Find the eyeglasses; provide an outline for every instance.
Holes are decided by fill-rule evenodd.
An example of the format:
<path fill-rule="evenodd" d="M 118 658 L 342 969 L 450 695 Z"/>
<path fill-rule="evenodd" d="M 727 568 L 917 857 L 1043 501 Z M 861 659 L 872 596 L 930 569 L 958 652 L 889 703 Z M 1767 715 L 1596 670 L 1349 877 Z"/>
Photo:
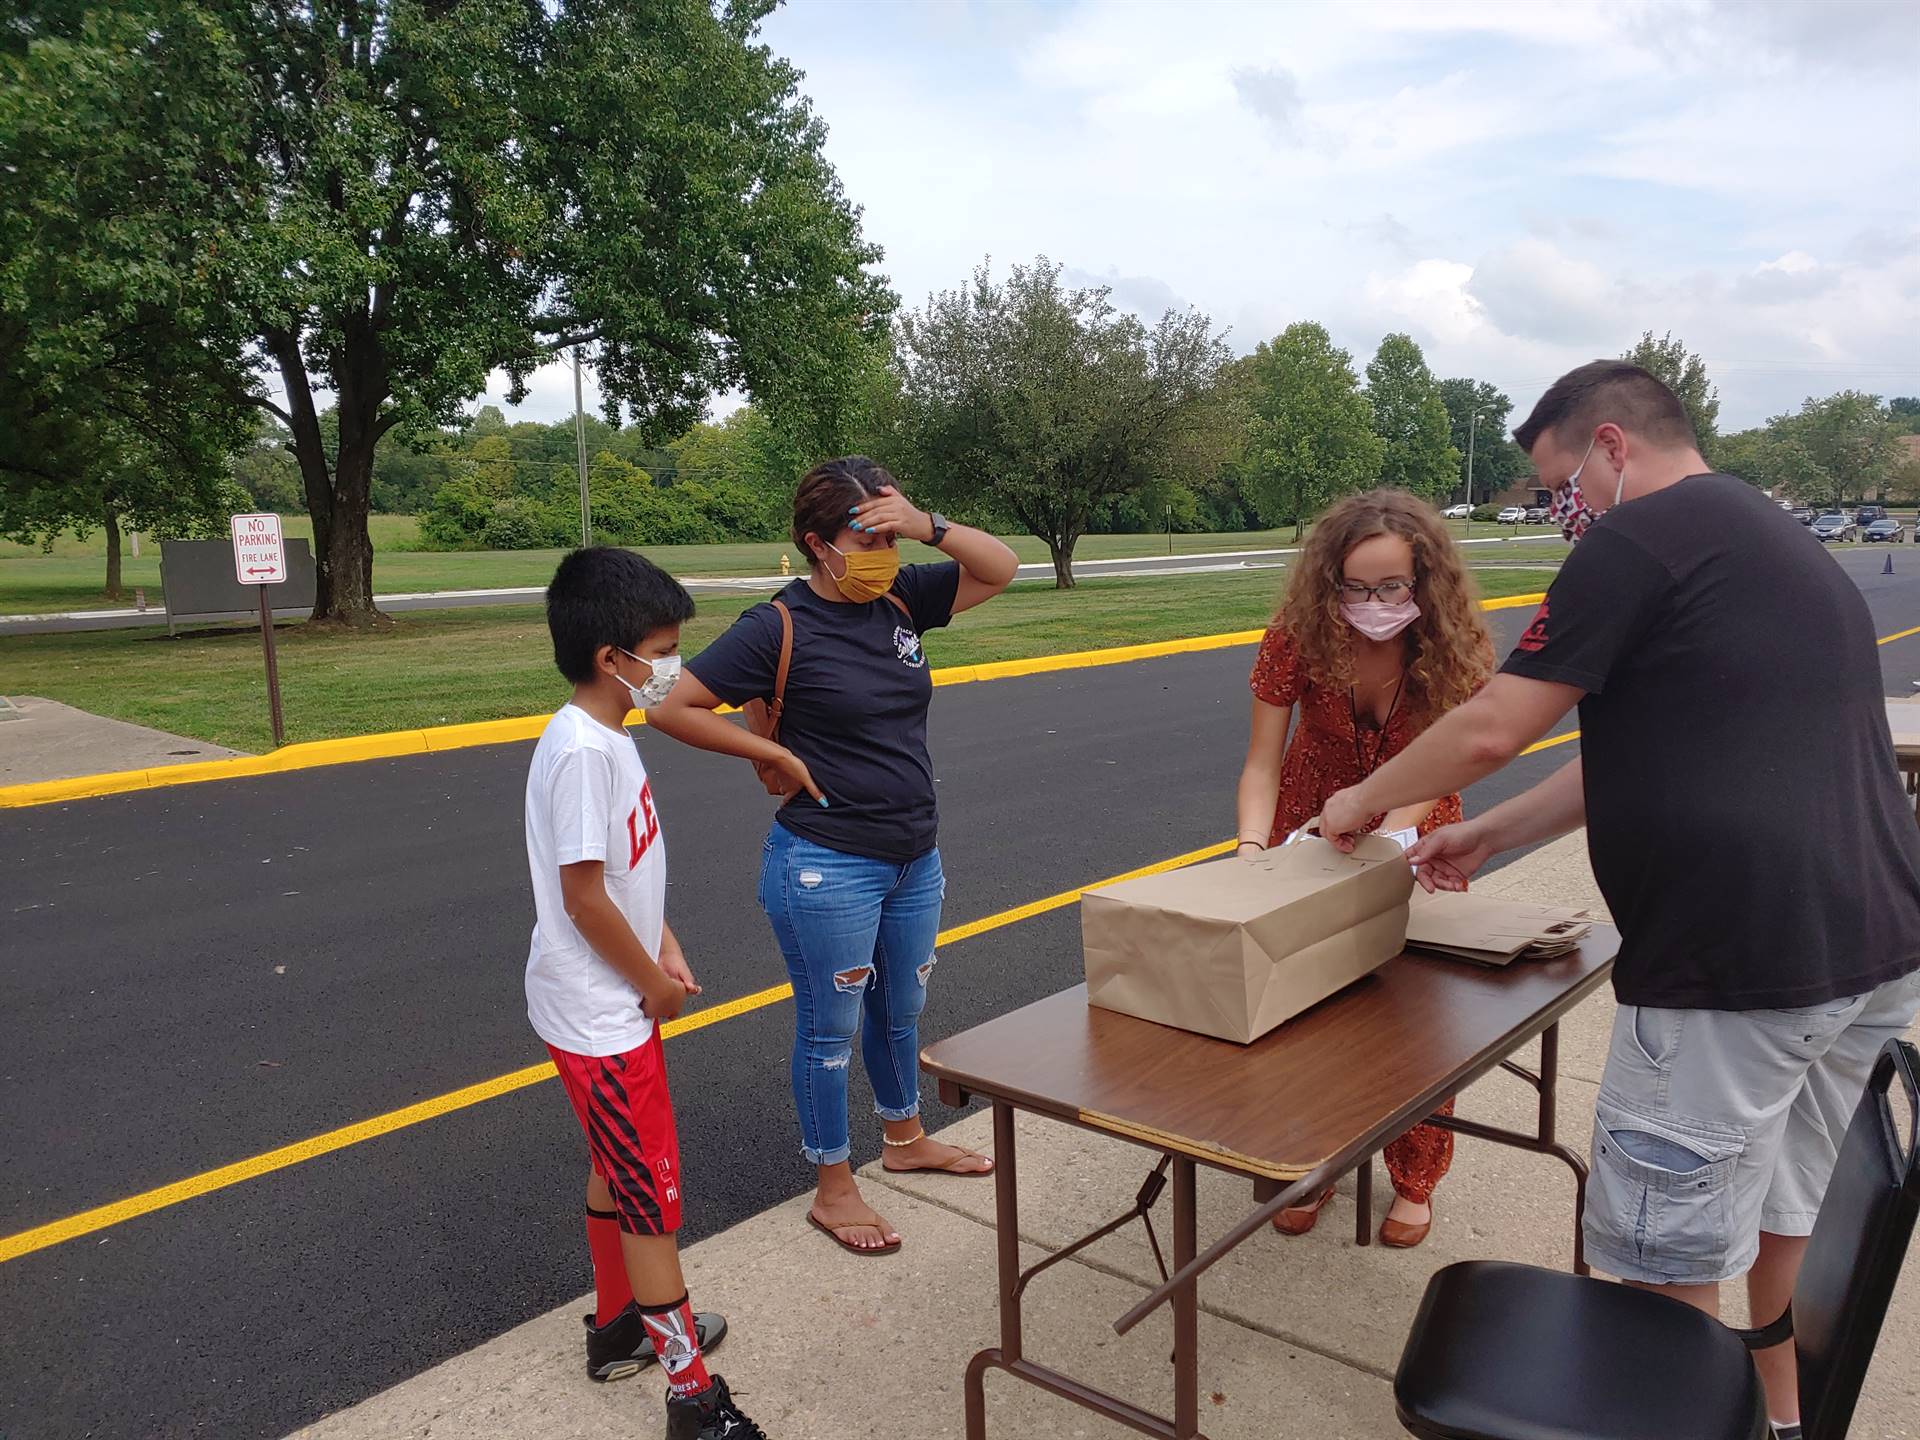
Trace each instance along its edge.
<path fill-rule="evenodd" d="M 1411 597 L 1414 587 L 1411 582 L 1400 580 L 1389 580 L 1378 585 L 1369 586 L 1349 581 L 1342 584 L 1342 596 L 1345 601 L 1357 603 L 1366 600 L 1376 600 L 1388 604 L 1398 604 Z"/>

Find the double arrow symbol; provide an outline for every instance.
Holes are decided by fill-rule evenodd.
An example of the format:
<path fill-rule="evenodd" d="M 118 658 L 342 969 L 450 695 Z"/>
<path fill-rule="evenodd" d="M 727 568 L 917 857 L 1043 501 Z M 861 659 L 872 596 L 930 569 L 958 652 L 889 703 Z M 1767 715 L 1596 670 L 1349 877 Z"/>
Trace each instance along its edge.
<path fill-rule="evenodd" d="M 255 575 L 275 573 L 277 567 L 249 567 L 247 573 Z"/>

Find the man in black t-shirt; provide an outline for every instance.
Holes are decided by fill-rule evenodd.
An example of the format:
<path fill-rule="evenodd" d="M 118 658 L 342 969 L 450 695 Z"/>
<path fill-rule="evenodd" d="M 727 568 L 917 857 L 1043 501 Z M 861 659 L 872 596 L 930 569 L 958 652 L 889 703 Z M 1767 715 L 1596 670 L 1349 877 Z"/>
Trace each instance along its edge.
<path fill-rule="evenodd" d="M 1719 1283 L 1745 1272 L 1756 1323 L 1783 1312 L 1842 1138 L 1882 1042 L 1905 1031 L 1920 1004 L 1920 832 L 1899 788 L 1871 619 L 1860 592 L 1803 527 L 1741 479 L 1711 472 L 1678 398 L 1647 370 L 1621 362 L 1593 362 L 1556 381 L 1514 436 L 1536 464 L 1574 549 L 1499 676 L 1362 784 L 1331 798 L 1322 815 L 1327 835 L 1349 834 L 1381 811 L 1464 788 L 1515 758 L 1579 706 L 1582 755 L 1535 788 L 1476 818 L 1435 832 L 1409 853 L 1428 888 L 1459 888 L 1494 853 L 1586 827 L 1594 873 L 1623 936 L 1614 978 L 1620 1008 L 1597 1106 L 1585 1234 L 1601 1268 L 1717 1313 Z M 1775 1423 L 1793 1435 L 1799 1413 L 1791 1343 L 1757 1354 Z"/>

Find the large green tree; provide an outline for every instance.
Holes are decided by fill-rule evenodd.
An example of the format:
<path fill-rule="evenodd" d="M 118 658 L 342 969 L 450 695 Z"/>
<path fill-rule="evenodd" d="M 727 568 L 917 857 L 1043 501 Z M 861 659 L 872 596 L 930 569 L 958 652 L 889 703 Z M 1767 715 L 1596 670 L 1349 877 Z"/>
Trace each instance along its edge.
<path fill-rule="evenodd" d="M 897 393 L 878 412 L 883 422 L 878 449 L 930 499 L 987 521 L 1007 518 L 1048 543 L 1060 589 L 1073 586 L 1072 551 L 1094 517 L 1115 500 L 1170 482 L 1187 484 L 1214 469 L 1231 438 L 1219 401 L 1219 380 L 1231 354 L 1203 313 L 1167 311 L 1151 328 L 1111 305 L 1107 287 L 1066 288 L 1058 266 L 1042 257 L 997 284 L 983 263 L 967 287 L 934 296 L 922 310 L 901 315 L 896 330 Z"/>
<path fill-rule="evenodd" d="M 1375 433 L 1383 442 L 1380 482 L 1433 500 L 1446 496 L 1458 482 L 1463 457 L 1451 440 L 1449 416 L 1437 384 L 1417 343 L 1408 334 L 1387 334 L 1367 368 L 1367 393 Z"/>
<path fill-rule="evenodd" d="M 1348 352 L 1334 345 L 1326 329 L 1315 322 L 1297 322 L 1271 341 L 1260 344 L 1249 358 L 1251 412 L 1241 464 L 1241 486 L 1266 526 L 1294 523 L 1296 541 L 1307 518 L 1337 497 L 1378 483 L 1385 446 L 1374 430 L 1371 406 L 1360 389 Z"/>
<path fill-rule="evenodd" d="M 1719 440 L 1716 463 L 1756 484 L 1814 507 L 1829 507 L 1848 501 L 1882 496 L 1901 483 L 1901 466 L 1906 457 L 1895 421 L 1880 397 L 1857 391 L 1806 400 L 1799 411 L 1772 417 L 1765 427 L 1737 433 Z"/>
<path fill-rule="evenodd" d="M 126 190 L 123 205 L 175 250 L 190 250 L 198 315 L 174 326 L 211 388 L 274 413 L 289 430 L 315 532 L 319 619 L 363 625 L 375 619 L 368 517 L 375 450 L 390 431 L 451 424 L 497 369 L 508 373 L 517 402 L 532 371 L 575 346 L 589 347 L 609 421 L 632 419 L 653 439 L 684 432 L 714 391 L 743 387 L 806 436 L 840 429 L 868 331 L 883 325 L 892 297 L 866 267 L 878 259 L 822 153 L 824 129 L 797 90 L 799 74 L 755 38 L 773 0 L 626 0 L 541 4 L 518 0 L 313 0 L 300 6 L 217 0 L 137 0 L 117 5 L 32 5 L 10 33 L 29 84 L 51 86 L 32 58 L 49 46 L 79 51 L 100 102 L 69 118 L 66 154 L 76 170 L 123 151 L 166 184 Z M 112 267 L 138 263 L 106 245 L 110 236 L 80 236 L 84 259 Z M 322 392 L 338 406 L 338 448 L 329 454 L 319 422 Z M 148 92 L 165 95 L 165 115 L 148 115 Z"/>
<path fill-rule="evenodd" d="M 1657 339 L 1649 329 L 1622 358 L 1645 368 L 1660 378 L 1675 392 L 1693 421 L 1702 454 L 1711 458 L 1718 437 L 1717 424 L 1719 401 L 1717 389 L 1710 380 L 1703 360 L 1669 332 Z"/>
<path fill-rule="evenodd" d="M 1532 471 L 1526 456 L 1508 436 L 1508 421 L 1512 406 L 1511 398 L 1490 383 L 1466 378 L 1451 378 L 1440 382 L 1439 391 L 1448 414 L 1451 442 L 1460 455 L 1459 495 L 1474 505 L 1512 485 Z M 1471 489 L 1467 488 L 1471 466 Z"/>
<path fill-rule="evenodd" d="M 1879 397 L 1851 389 L 1820 399 L 1808 399 L 1797 414 L 1769 421 L 1769 429 L 1778 428 L 1784 442 L 1803 448 L 1809 467 L 1809 478 L 1822 504 L 1878 495 L 1890 485 L 1904 452 L 1886 406 Z"/>
<path fill-rule="evenodd" d="M 229 458 L 246 447 L 253 422 L 236 403 L 239 346 L 223 352 L 229 371 L 208 373 L 198 331 L 211 323 L 201 246 L 192 233 L 200 176 L 232 157 L 206 125 L 210 95 L 232 92 L 238 81 L 208 61 L 215 28 L 197 16 L 182 20 L 177 65 L 155 66 L 140 21 L 116 8 L 24 7 L 0 34 L 0 536 L 45 543 L 64 530 L 106 532 L 106 593 L 119 595 L 122 526 L 185 535 L 219 523 L 238 493 L 226 478 Z M 148 137 L 158 131 L 176 136 L 162 159 Z"/>

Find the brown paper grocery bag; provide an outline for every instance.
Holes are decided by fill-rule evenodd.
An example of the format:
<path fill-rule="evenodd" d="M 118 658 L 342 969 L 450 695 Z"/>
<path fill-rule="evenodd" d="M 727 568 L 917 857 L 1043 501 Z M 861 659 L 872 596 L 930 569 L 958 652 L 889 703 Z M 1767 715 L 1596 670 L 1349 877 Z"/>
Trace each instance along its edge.
<path fill-rule="evenodd" d="M 1090 890 L 1082 898 L 1083 939 L 1089 1004 L 1246 1044 L 1380 966 L 1404 949 L 1413 876 L 1398 844 L 1378 836 L 1362 836 L 1351 855 L 1313 837 L 1249 860 L 1232 858 Z"/>
<path fill-rule="evenodd" d="M 1407 936 L 1408 946 L 1498 968 L 1521 958 L 1553 958 L 1571 951 L 1594 927 L 1587 911 L 1467 892 L 1442 892 L 1413 896 Z"/>

